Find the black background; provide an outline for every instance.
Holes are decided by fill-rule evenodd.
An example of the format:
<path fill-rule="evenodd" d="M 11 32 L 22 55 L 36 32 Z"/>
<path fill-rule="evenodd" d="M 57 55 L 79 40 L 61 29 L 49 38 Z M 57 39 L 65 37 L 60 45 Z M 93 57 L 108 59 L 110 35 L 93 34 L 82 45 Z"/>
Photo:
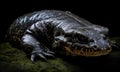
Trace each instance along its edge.
<path fill-rule="evenodd" d="M 24 14 L 29 13 L 35 11 L 46 9 L 52 9 L 59 10 L 70 11 L 75 14 L 86 19 L 91 22 L 97 24 L 105 26 L 109 28 L 110 30 L 109 35 L 112 37 L 116 36 L 120 36 L 119 25 L 120 21 L 119 23 L 119 6 L 118 2 L 108 1 L 104 2 L 103 0 L 103 2 L 99 1 L 95 2 L 96 1 L 90 2 L 92 1 L 66 1 L 58 0 L 56 1 L 28 1 L 24 2 L 24 1 L 5 2 L 1 2 L 1 6 L 0 10 L 1 14 L 0 12 L 1 16 L 0 14 L 1 19 L 0 22 L 1 20 L 0 27 L 0 42 L 3 42 L 4 40 L 4 36 L 6 32 L 7 29 L 12 22 L 18 17 Z"/>
<path fill-rule="evenodd" d="M 68 0 L 68 1 L 63 0 L 65 1 L 59 0 L 54 1 L 50 0 L 42 2 L 44 1 L 43 0 L 35 1 L 30 1 L 30 0 L 25 2 L 21 0 L 19 2 L 18 0 L 15 2 L 16 1 L 10 2 L 0 2 L 1 3 L 0 13 L 0 42 L 1 44 L 4 40 L 4 36 L 6 32 L 7 29 L 14 20 L 18 17 L 24 14 L 29 13 L 35 11 L 46 9 L 54 9 L 59 10 L 70 11 L 75 14 L 86 19 L 87 20 L 95 24 L 103 25 L 104 26 L 108 27 L 110 31 L 109 33 L 110 37 L 119 37 L 120 35 L 120 28 L 119 23 L 120 25 L 120 19 L 119 21 L 120 16 L 119 15 L 120 13 L 119 8 L 120 10 L 120 6 L 119 2 L 111 1 L 99 1 L 97 0 L 97 2 L 93 1 L 78 1 L 74 0 L 72 1 Z M 102 62 L 105 60 L 103 58 L 103 61 L 100 60 L 98 61 L 103 63 L 98 63 L 101 65 L 105 65 L 103 66 L 99 66 L 99 65 L 95 63 L 97 62 L 93 63 L 93 62 L 88 65 L 86 63 L 84 66 L 87 71 L 88 68 L 88 71 L 94 69 L 92 70 L 97 69 L 97 71 L 104 71 L 104 68 L 106 72 L 108 69 L 113 70 L 119 70 L 118 66 L 117 66 L 120 59 L 118 59 L 119 57 L 118 55 L 118 58 L 115 58 L 107 59 L 109 62 L 106 61 L 106 62 Z M 108 62 L 108 64 L 105 63 Z M 93 65 L 95 66 L 92 66 Z"/>

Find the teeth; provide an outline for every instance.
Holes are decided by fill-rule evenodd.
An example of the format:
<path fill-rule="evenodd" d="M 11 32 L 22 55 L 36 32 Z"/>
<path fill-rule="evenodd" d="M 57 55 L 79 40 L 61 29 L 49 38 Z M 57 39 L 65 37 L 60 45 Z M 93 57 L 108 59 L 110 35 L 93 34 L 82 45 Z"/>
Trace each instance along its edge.
<path fill-rule="evenodd" d="M 75 53 L 79 53 L 77 49 L 77 47 L 75 47 L 74 53 L 77 54 Z"/>
<path fill-rule="evenodd" d="M 93 47 L 94 50 L 97 50 L 97 48 Z"/>
<path fill-rule="evenodd" d="M 91 52 L 89 48 L 88 51 L 89 52 Z"/>
<path fill-rule="evenodd" d="M 104 50 L 102 47 L 101 50 Z"/>
<path fill-rule="evenodd" d="M 92 52 L 94 52 L 94 49 L 92 49 Z"/>
<path fill-rule="evenodd" d="M 77 50 L 77 47 L 75 47 L 75 50 Z"/>
<path fill-rule="evenodd" d="M 84 48 L 81 48 L 81 50 L 77 50 L 77 49 L 76 47 L 74 53 L 78 55 L 87 56 L 99 56 L 107 54 L 111 51 L 111 49 L 109 50 L 97 51 L 96 50 L 91 48 L 92 49 L 86 49 L 83 51 Z"/>
<path fill-rule="evenodd" d="M 87 53 L 87 49 L 85 49 L 86 54 Z"/>
<path fill-rule="evenodd" d="M 98 48 L 81 48 L 79 51 L 77 47 L 76 46 L 73 52 L 70 48 L 72 47 L 68 48 L 70 47 L 65 47 L 65 48 L 67 52 L 68 53 L 76 55 L 85 56 L 99 56 L 109 54 L 107 53 L 111 52 L 112 48 L 111 50 L 111 46 L 109 49 L 102 48 L 104 49 L 100 51 Z"/>
<path fill-rule="evenodd" d="M 81 48 L 80 52 L 81 50 L 82 54 L 84 52 L 83 49 L 85 48 Z"/>

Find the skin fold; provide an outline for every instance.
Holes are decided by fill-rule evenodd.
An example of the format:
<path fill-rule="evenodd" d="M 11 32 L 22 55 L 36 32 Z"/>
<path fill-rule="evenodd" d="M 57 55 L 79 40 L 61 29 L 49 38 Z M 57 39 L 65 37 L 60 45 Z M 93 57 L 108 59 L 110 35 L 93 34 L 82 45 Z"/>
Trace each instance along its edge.
<path fill-rule="evenodd" d="M 78 56 L 88 56 L 88 57 L 105 55 L 110 53 L 112 49 L 112 45 L 113 45 L 109 39 L 108 35 L 108 31 L 109 31 L 107 27 L 104 27 L 99 25 L 93 24 L 86 20 L 73 14 L 73 13 L 67 11 L 53 10 L 41 10 L 43 11 L 38 11 L 31 13 L 26 14 L 17 18 L 11 25 L 8 31 L 8 36 L 7 34 L 8 39 L 12 46 L 19 47 L 25 51 L 26 53 L 31 55 L 31 60 L 34 61 L 34 59 L 37 55 L 47 61 L 46 56 L 50 56 L 54 57 L 54 54 L 57 53 L 65 55 Z"/>

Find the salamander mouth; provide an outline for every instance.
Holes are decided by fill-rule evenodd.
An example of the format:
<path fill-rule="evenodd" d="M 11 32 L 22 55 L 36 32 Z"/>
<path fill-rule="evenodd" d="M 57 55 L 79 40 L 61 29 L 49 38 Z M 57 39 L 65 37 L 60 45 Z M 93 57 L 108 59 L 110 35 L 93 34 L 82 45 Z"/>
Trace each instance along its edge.
<path fill-rule="evenodd" d="M 64 48 L 66 49 L 68 55 L 69 54 L 70 54 L 78 56 L 85 56 L 89 57 L 100 56 L 109 54 L 112 50 L 112 48 L 106 48 L 102 50 L 98 48 L 94 49 L 95 48 L 80 48 L 79 51 L 77 47 L 72 50 L 71 49 L 71 48 L 65 46 Z"/>

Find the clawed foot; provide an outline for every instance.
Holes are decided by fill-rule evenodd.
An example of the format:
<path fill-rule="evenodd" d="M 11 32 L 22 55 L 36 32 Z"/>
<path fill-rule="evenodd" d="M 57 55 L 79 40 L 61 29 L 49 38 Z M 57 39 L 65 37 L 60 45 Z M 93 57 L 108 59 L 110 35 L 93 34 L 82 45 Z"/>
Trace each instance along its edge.
<path fill-rule="evenodd" d="M 118 50 L 120 50 L 120 44 L 114 41 L 111 41 L 111 45 L 113 49 Z"/>
<path fill-rule="evenodd" d="M 120 50 L 120 44 L 116 43 L 117 44 L 112 45 L 113 48 L 117 50 Z"/>
<path fill-rule="evenodd" d="M 48 51 L 38 50 L 34 50 L 33 52 L 32 50 L 31 57 L 31 61 L 34 61 L 35 57 L 38 56 L 46 61 L 47 61 L 46 57 L 44 56 L 55 57 L 53 54 L 56 54 L 54 52 L 47 50 Z"/>

